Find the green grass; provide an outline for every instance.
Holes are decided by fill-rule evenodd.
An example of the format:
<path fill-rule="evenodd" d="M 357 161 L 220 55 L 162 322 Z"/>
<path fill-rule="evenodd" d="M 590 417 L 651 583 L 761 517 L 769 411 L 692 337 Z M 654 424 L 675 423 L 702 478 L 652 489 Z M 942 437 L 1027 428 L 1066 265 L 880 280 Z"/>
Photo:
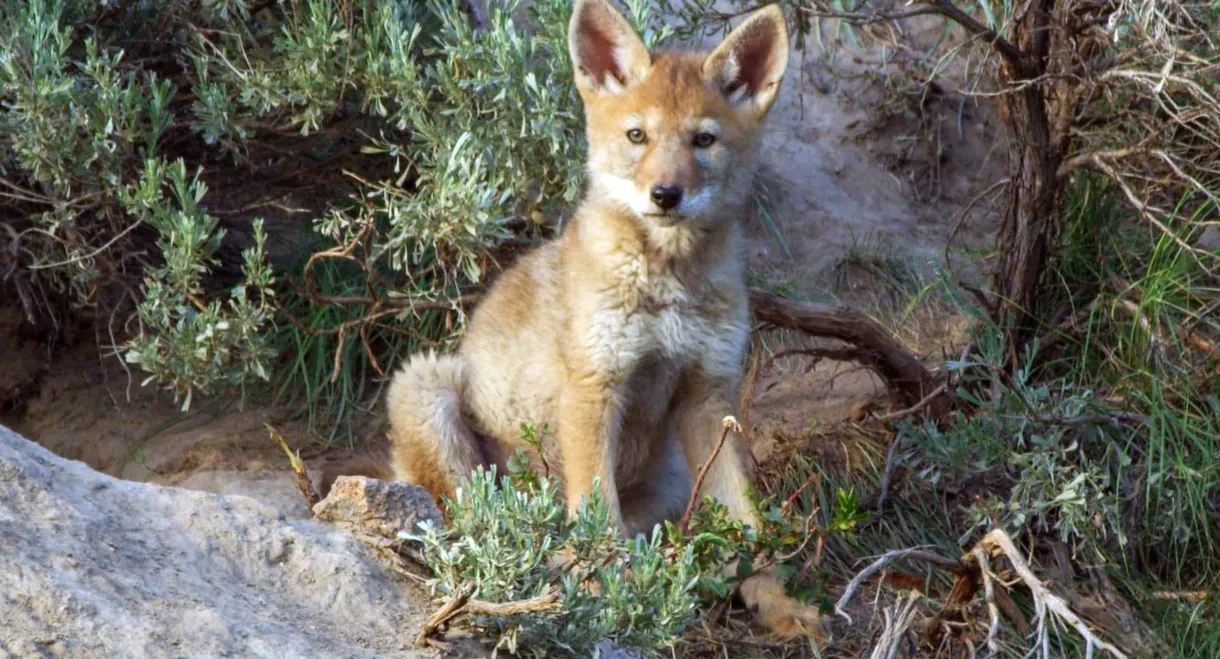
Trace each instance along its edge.
<path fill-rule="evenodd" d="M 874 234 L 858 237 L 853 233 L 850 244 L 844 255 L 837 259 L 832 268 L 832 291 L 838 296 L 850 299 L 865 296 L 869 298 L 871 305 L 881 312 L 892 312 L 911 308 L 923 299 L 931 289 L 928 284 L 928 277 L 916 259 L 888 240 Z"/>
<path fill-rule="evenodd" d="M 451 333 L 441 312 L 425 311 L 404 319 L 391 315 L 366 324 L 354 322 L 370 313 L 369 304 L 342 305 L 312 304 L 301 291 L 302 284 L 289 294 L 284 306 L 288 322 L 282 324 L 276 340 L 281 354 L 287 356 L 275 370 L 276 383 L 273 401 L 297 407 L 307 419 L 310 429 L 329 445 L 343 445 L 353 450 L 368 437 L 382 383 L 397 367 L 401 358 Z M 338 297 L 362 297 L 367 294 L 364 273 L 344 262 L 325 260 L 313 268 L 317 289 L 320 295 Z"/>
<path fill-rule="evenodd" d="M 1135 506 L 1138 561 L 1174 586 L 1216 581 L 1220 568 L 1217 502 L 1220 498 L 1220 402 L 1216 397 L 1216 362 L 1191 344 L 1194 336 L 1213 342 L 1220 333 L 1220 320 L 1206 309 L 1220 297 L 1220 284 L 1171 238 L 1147 227 L 1120 210 L 1113 191 L 1097 179 L 1086 177 L 1068 190 L 1065 245 L 1052 263 L 1052 304 L 1068 306 L 1082 320 L 1055 360 L 1046 362 L 1044 373 L 1110 397 L 1115 405 L 1144 416 L 1149 423 L 1126 438 L 1121 448 L 1129 460 L 1115 477 L 1131 483 Z M 1205 202 L 1178 223 L 1183 236 L 1214 210 Z"/>
<path fill-rule="evenodd" d="M 1215 624 L 1220 617 L 1220 610 L 1212 594 L 1211 599 L 1195 604 L 1182 601 L 1173 601 L 1149 606 L 1146 611 L 1155 631 L 1159 632 L 1172 651 L 1171 657 L 1175 659 L 1208 659 L 1220 656 L 1220 625 Z"/>

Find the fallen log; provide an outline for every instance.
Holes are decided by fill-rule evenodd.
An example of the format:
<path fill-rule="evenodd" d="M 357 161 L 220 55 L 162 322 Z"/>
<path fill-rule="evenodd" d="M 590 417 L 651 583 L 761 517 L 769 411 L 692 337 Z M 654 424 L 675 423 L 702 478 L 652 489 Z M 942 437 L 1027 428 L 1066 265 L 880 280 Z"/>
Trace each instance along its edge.
<path fill-rule="evenodd" d="M 778 328 L 796 331 L 812 336 L 837 339 L 851 345 L 854 349 L 850 354 L 853 359 L 877 373 L 896 394 L 908 405 L 924 405 L 930 417 L 937 418 L 946 414 L 952 403 L 951 394 L 942 388 L 942 383 L 900 342 L 885 328 L 867 316 L 848 307 L 792 300 L 757 289 L 750 289 L 750 304 L 754 317 L 763 324 Z"/>

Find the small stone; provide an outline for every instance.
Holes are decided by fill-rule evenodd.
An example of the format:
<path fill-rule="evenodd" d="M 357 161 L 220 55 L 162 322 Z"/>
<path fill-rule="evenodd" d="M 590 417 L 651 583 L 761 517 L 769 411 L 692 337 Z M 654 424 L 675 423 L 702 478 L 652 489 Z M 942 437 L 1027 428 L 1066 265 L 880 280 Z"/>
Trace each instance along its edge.
<path fill-rule="evenodd" d="M 1205 251 L 1215 253 L 1220 253 L 1220 227 L 1212 225 L 1206 227 L 1196 240 L 1197 247 Z"/>
<path fill-rule="evenodd" d="M 317 518 L 391 539 L 396 539 L 399 532 L 415 533 L 420 522 L 429 521 L 441 525 L 442 515 L 429 493 L 422 488 L 405 482 L 396 481 L 390 482 L 359 476 L 340 476 L 335 481 L 326 498 L 314 505 L 313 512 Z"/>

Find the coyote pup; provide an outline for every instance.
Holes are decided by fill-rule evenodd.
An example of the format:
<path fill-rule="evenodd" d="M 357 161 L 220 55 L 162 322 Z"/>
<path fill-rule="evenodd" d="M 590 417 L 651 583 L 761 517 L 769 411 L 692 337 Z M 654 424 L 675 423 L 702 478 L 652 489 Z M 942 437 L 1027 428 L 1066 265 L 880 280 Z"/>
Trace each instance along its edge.
<path fill-rule="evenodd" d="M 761 125 L 774 101 L 789 57 L 786 21 L 776 4 L 752 12 L 711 54 L 649 52 L 626 19 L 605 0 L 577 0 L 570 24 L 570 52 L 585 110 L 589 148 L 587 194 L 559 238 L 527 255 L 501 276 L 475 311 L 456 356 L 416 355 L 396 374 L 387 394 L 393 471 L 398 479 L 421 485 L 437 497 L 451 495 L 458 481 L 478 465 L 501 465 L 520 447 L 519 424 L 530 421 L 554 430 L 541 447 L 553 474 L 561 476 L 570 513 L 599 477 L 604 496 L 625 534 L 650 531 L 657 522 L 682 516 L 696 473 L 719 440 L 723 417 L 733 413 L 750 326 L 740 224 L 757 166 Z M 742 583 L 742 598 L 770 629 L 785 636 L 820 630 L 817 611 L 788 597 L 772 573 L 760 572 Z M 748 524 L 756 522 L 746 495 L 748 476 L 745 448 L 734 438 L 711 467 L 702 488 Z"/>

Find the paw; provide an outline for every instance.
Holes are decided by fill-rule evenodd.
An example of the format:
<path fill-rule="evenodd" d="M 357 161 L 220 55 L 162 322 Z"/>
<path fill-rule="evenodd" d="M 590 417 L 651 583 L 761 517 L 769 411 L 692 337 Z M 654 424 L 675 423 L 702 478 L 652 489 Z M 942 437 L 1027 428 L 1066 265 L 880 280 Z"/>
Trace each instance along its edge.
<path fill-rule="evenodd" d="M 810 637 L 821 644 L 829 638 L 830 626 L 828 618 L 820 614 L 817 608 L 802 603 L 786 594 L 781 583 L 767 572 L 749 577 L 741 586 L 741 595 L 748 608 L 753 611 L 758 621 L 774 634 L 784 639 L 791 639 L 802 636 Z"/>

